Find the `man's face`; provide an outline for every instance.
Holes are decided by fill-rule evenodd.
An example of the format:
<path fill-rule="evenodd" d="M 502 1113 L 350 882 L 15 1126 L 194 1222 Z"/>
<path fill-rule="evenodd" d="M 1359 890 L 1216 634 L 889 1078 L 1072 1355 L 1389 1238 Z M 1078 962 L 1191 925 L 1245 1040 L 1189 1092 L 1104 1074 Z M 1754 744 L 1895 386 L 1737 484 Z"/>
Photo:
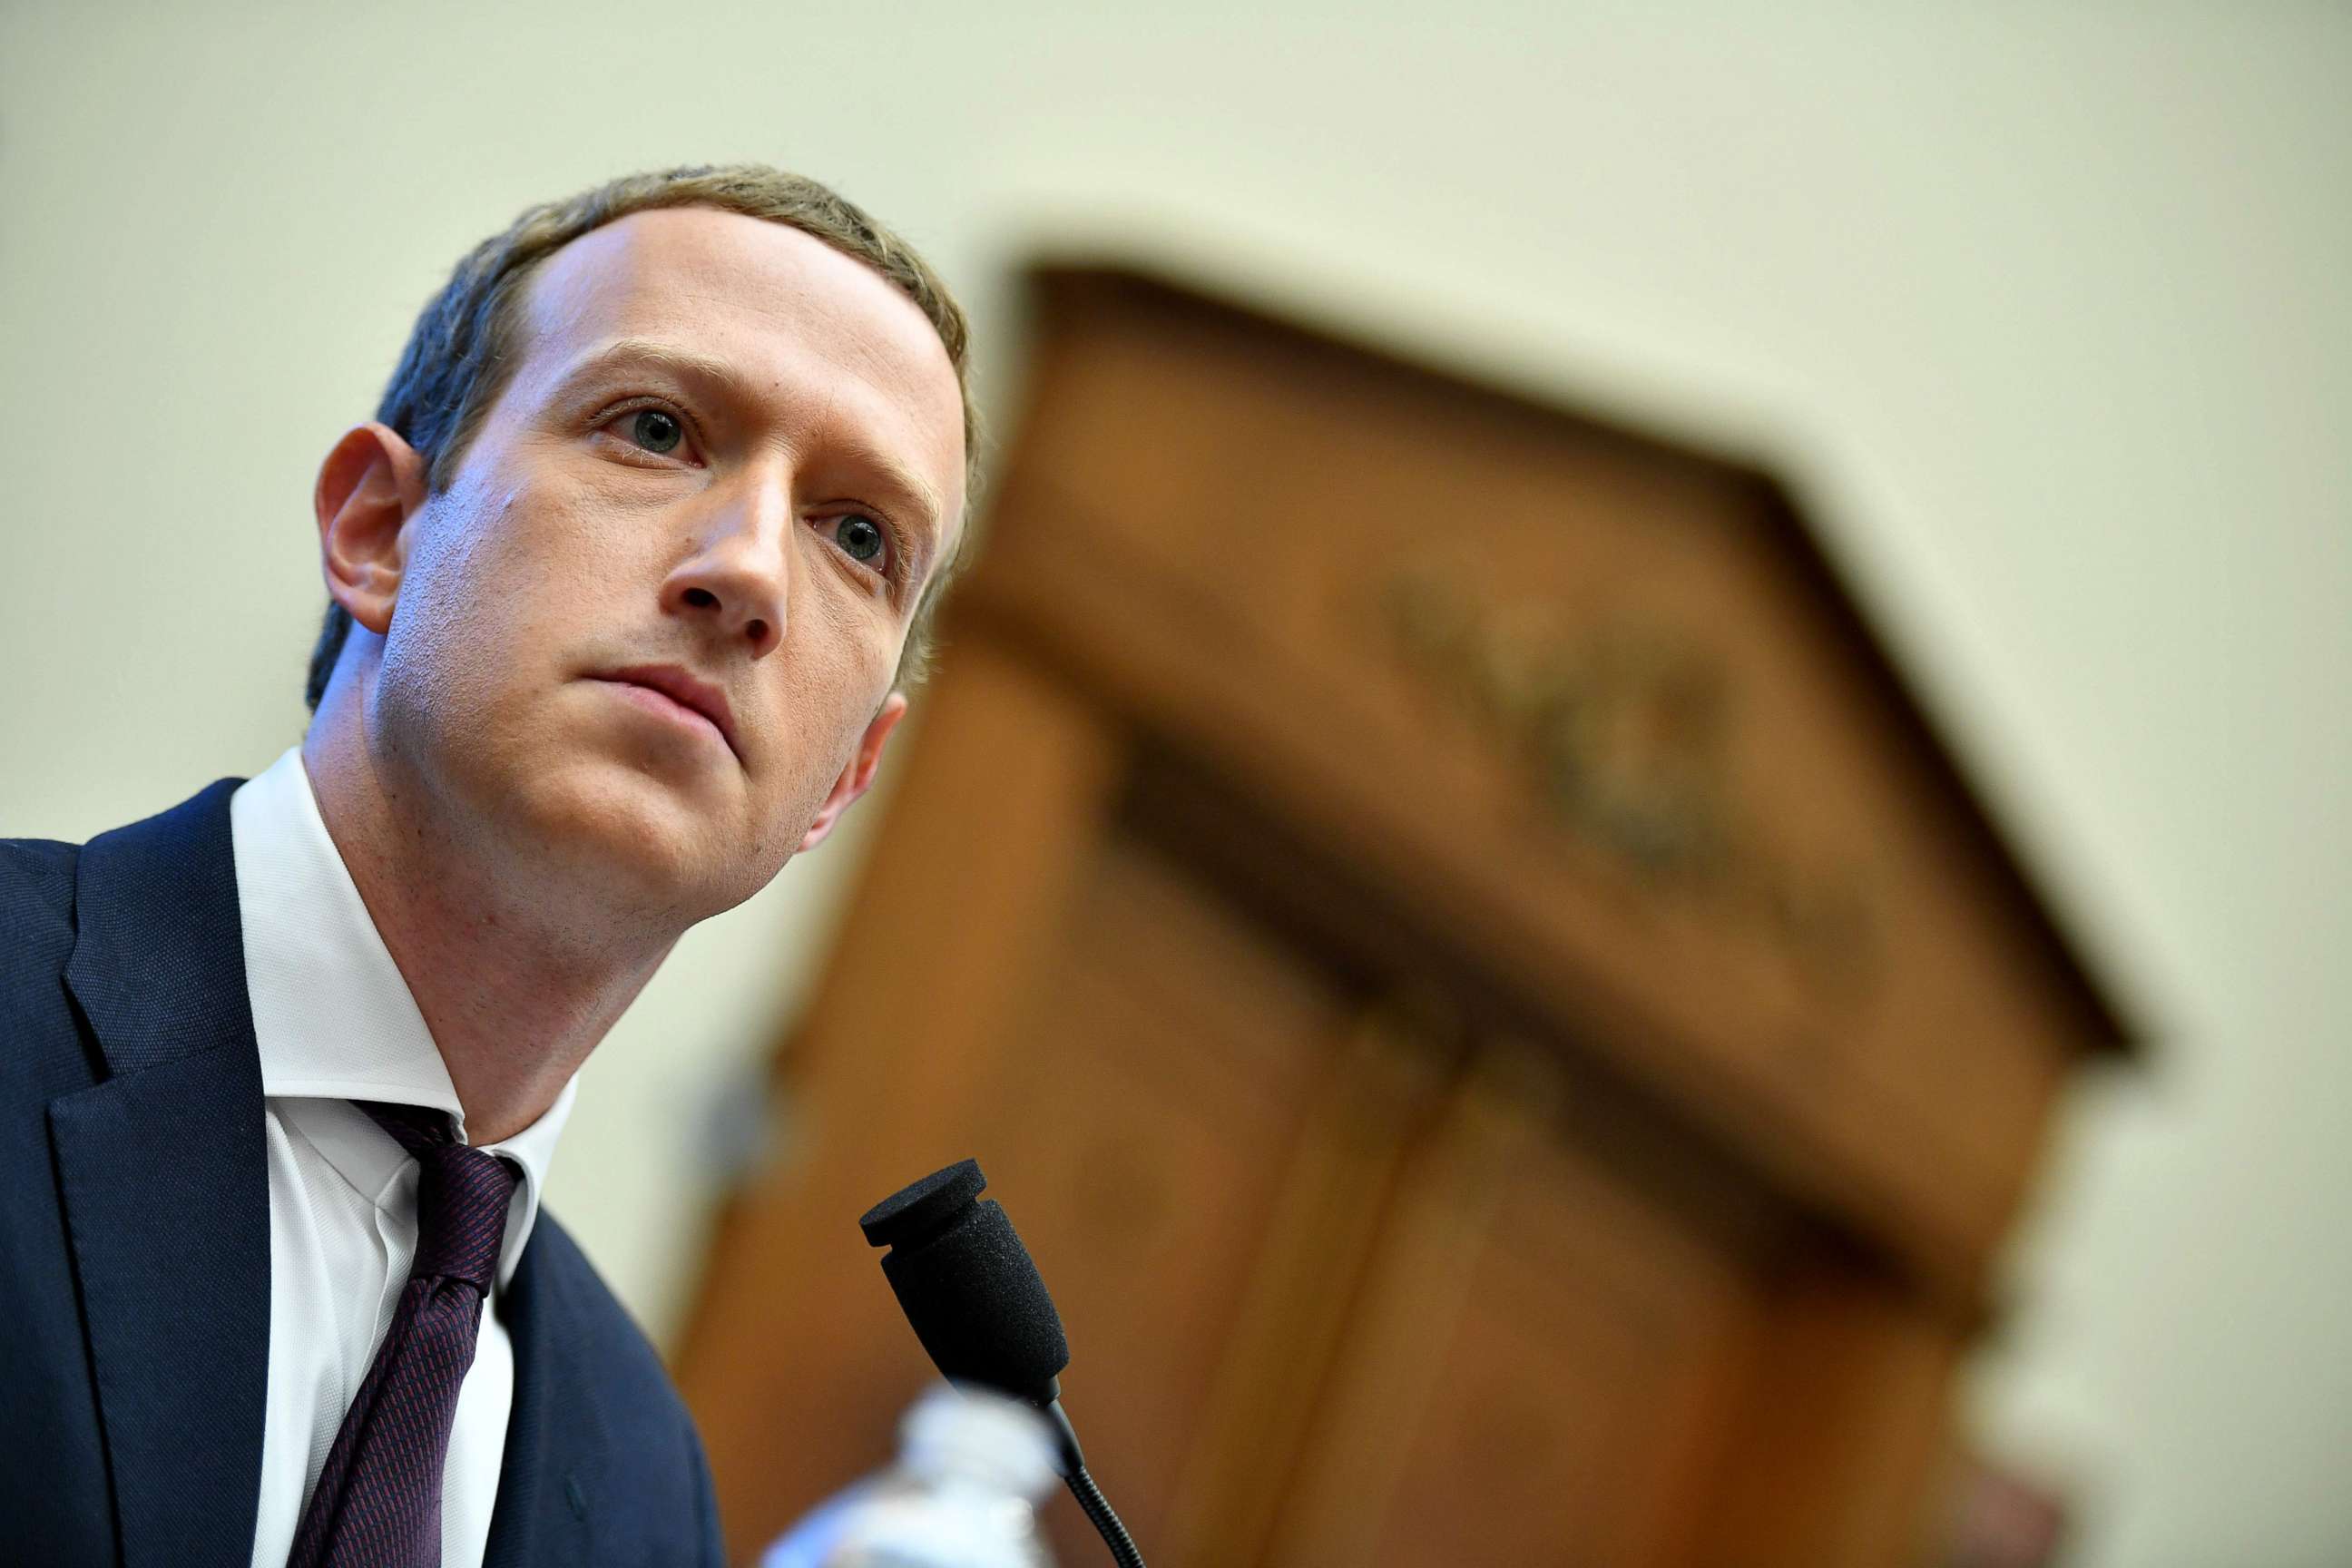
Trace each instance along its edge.
<path fill-rule="evenodd" d="M 448 484 L 411 516 L 370 724 L 450 820 L 484 845 L 576 868 L 637 907 L 691 922 L 754 893 L 860 789 L 900 708 L 892 679 L 922 586 L 950 549 L 963 506 L 962 402 L 947 351 L 918 306 L 866 266 L 793 229 L 734 214 L 683 208 L 633 215 L 578 239 L 545 261 L 527 292 L 516 370 Z"/>

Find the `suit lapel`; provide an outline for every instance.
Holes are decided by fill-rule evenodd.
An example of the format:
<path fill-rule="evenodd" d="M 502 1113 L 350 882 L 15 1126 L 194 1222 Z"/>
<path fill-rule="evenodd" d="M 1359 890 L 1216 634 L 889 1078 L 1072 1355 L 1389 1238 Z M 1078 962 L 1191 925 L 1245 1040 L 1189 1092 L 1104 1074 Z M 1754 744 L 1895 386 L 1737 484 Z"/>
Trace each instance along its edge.
<path fill-rule="evenodd" d="M 262 1084 L 247 991 L 227 801 L 237 781 L 224 780 L 172 812 L 92 840 L 79 854 L 77 892 L 79 936 L 65 977 L 106 1058 L 103 1082 L 49 1102 L 49 1122 L 90 1350 L 125 1568 L 248 1560 L 258 1496 L 269 1331 L 269 1229 Z"/>
<path fill-rule="evenodd" d="M 594 1510 L 610 1446 L 608 1422 L 600 1403 L 605 1380 L 604 1370 L 585 1363 L 579 1351 L 586 1340 L 578 1308 L 579 1282 L 563 1267 L 576 1254 L 549 1245 L 554 1221 L 543 1210 L 499 1305 L 516 1355 L 515 1390 L 484 1568 L 581 1568 L 593 1562 Z"/>

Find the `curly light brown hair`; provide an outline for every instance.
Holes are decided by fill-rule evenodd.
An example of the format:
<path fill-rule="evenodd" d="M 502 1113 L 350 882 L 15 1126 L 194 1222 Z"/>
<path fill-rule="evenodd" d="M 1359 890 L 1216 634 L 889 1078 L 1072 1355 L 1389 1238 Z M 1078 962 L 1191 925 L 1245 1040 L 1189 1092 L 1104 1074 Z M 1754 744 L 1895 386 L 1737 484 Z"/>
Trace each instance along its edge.
<path fill-rule="evenodd" d="M 703 207 L 736 213 L 796 228 L 865 263 L 910 298 L 935 328 L 954 369 L 962 396 L 968 513 L 978 480 L 979 427 L 969 385 L 967 319 L 941 279 L 905 240 L 824 184 L 758 163 L 685 167 L 622 176 L 565 200 L 533 206 L 467 254 L 418 317 L 375 416 L 425 458 L 430 492 L 443 492 L 521 356 L 515 342 L 526 285 L 540 263 L 576 238 L 632 213 L 662 208 Z M 969 523 L 918 601 L 893 685 L 911 689 L 929 673 L 937 605 L 971 552 Z M 305 701 L 316 710 L 352 625 L 349 613 L 331 601 L 309 668 Z"/>

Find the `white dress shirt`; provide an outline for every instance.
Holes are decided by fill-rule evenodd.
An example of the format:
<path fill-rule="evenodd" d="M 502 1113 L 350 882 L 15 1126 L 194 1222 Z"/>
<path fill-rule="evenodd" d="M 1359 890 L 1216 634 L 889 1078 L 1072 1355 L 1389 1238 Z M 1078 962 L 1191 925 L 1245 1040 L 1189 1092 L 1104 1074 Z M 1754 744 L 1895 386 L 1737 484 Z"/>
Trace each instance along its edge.
<path fill-rule="evenodd" d="M 266 1414 L 253 1568 L 282 1568 L 331 1444 L 389 1327 L 417 1244 L 417 1163 L 351 1101 L 364 1099 L 446 1110 L 464 1142 L 464 1114 L 440 1054 L 323 824 L 297 747 L 235 792 L 230 810 L 246 969 L 264 1089 L 270 1222 L 270 1324 Z M 570 1083 L 536 1123 L 489 1149 L 520 1166 L 492 1296 L 484 1312 L 475 1360 L 461 1386 L 444 1475 L 442 1531 L 444 1568 L 478 1568 L 485 1552 L 513 1395 L 514 1352 L 498 1309 L 535 1221 L 543 1179 L 575 1091 Z"/>

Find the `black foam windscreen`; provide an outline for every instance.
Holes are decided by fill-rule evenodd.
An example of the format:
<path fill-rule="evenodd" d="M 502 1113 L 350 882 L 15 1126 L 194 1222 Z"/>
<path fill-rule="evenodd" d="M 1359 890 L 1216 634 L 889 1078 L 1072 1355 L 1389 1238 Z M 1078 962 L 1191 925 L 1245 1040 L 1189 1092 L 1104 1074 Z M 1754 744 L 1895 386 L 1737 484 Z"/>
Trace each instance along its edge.
<path fill-rule="evenodd" d="M 1037 1269 L 1001 1207 L 978 1196 L 987 1184 L 975 1161 L 964 1160 L 912 1184 L 870 1209 L 859 1222 L 870 1245 L 890 1248 L 882 1260 L 883 1270 L 913 1330 L 943 1376 L 980 1384 L 1041 1405 L 1055 1398 L 1055 1381 L 1070 1359 L 1063 1325 Z"/>

